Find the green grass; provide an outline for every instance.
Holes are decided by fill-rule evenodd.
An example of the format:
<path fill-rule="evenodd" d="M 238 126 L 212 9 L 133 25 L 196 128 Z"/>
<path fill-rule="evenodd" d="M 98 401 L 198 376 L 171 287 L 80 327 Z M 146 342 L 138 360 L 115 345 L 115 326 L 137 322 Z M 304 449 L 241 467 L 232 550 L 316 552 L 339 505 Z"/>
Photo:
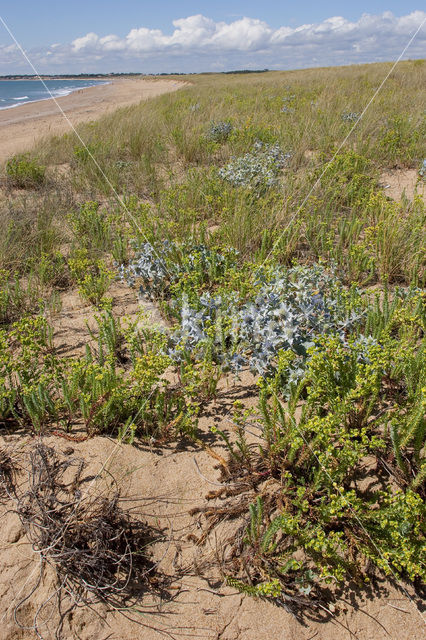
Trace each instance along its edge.
<path fill-rule="evenodd" d="M 246 76 L 191 76 L 191 86 L 141 105 L 120 109 L 94 123 L 80 125 L 79 132 L 96 161 L 96 165 L 73 133 L 46 141 L 36 152 L 45 164 L 69 164 L 66 182 L 87 199 L 112 198 L 111 184 L 121 198 L 134 197 L 150 203 L 152 210 L 146 231 L 174 238 L 196 237 L 206 229 L 215 228 L 212 240 L 227 243 L 249 256 L 276 246 L 275 256 L 285 264 L 294 259 L 335 261 L 349 280 L 367 284 L 387 281 L 424 283 L 424 209 L 420 201 L 413 205 L 405 201 L 395 206 L 380 198 L 378 185 L 381 172 L 394 167 L 420 168 L 426 125 L 421 89 L 425 78 L 426 64 L 404 61 L 396 68 L 340 152 L 338 148 L 354 124 L 341 117 L 348 112 L 360 113 L 389 69 L 388 64 L 288 72 L 275 72 Z M 233 158 L 249 153 L 256 141 L 279 144 L 284 153 L 291 153 L 289 165 L 280 175 L 279 184 L 265 192 L 241 187 L 237 189 L 220 178 L 217 171 Z M 212 139 L 210 132 L 213 122 L 231 122 L 233 129 L 224 138 Z M 133 224 L 128 215 L 121 212 L 125 224 Z M 283 105 L 292 109 L 287 113 L 282 112 Z"/>
<path fill-rule="evenodd" d="M 32 159 L 27 155 L 18 155 L 8 160 L 6 164 L 6 174 L 9 186 L 20 188 L 38 188 L 45 182 L 45 167 L 39 164 L 36 159 Z"/>
<path fill-rule="evenodd" d="M 368 582 L 378 572 L 417 583 L 424 579 L 425 379 L 425 320 L 424 309 L 426 217 L 423 198 L 391 200 L 380 186 L 380 174 L 392 168 L 420 169 L 426 124 L 422 91 L 426 72 L 425 61 L 400 62 L 346 143 L 340 147 L 354 123 L 343 114 L 361 113 L 390 68 L 389 64 L 242 75 L 199 75 L 178 92 L 117 111 L 78 128 L 86 149 L 73 133 L 45 140 L 33 153 L 7 164 L 8 190 L 0 206 L 0 219 L 5 232 L 0 239 L 0 426 L 9 432 L 24 429 L 37 433 L 84 428 L 88 434 L 107 433 L 129 441 L 188 437 L 198 444 L 197 417 L 216 394 L 219 380 L 239 366 L 258 368 L 259 406 L 253 412 L 236 405 L 233 417 L 234 433 L 212 431 L 211 437 L 223 437 L 230 457 L 222 467 L 222 482 L 231 489 L 219 492 L 210 513 L 214 521 L 239 514 L 240 525 L 223 570 L 229 583 L 250 594 L 275 600 L 325 597 L 329 583 Z M 59 357 L 54 348 L 45 309 L 53 310 L 62 291 L 74 286 L 98 318 L 93 344 L 82 359 Z M 108 287 L 121 268 L 156 303 L 172 326 L 164 332 L 122 323 L 112 312 Z M 249 153 L 251 178 L 238 187 L 233 171 Z M 46 165 L 43 180 L 11 182 L 11 171 L 25 176 Z M 282 170 L 278 160 L 264 154 L 276 146 L 291 156 Z M 254 424 L 260 429 L 260 445 L 251 445 L 245 434 Z M 173 371 L 178 382 L 173 387 L 165 382 L 165 371 Z M 221 178 L 220 169 L 229 164 L 228 179 Z M 371 477 L 369 490 L 361 480 Z M 217 123 L 231 123 L 224 131 Z"/>

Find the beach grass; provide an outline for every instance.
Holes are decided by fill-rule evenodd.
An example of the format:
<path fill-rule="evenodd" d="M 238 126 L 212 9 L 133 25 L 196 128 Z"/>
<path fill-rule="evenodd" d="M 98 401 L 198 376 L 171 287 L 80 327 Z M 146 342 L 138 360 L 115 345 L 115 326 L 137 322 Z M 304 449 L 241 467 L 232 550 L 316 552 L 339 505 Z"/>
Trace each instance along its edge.
<path fill-rule="evenodd" d="M 208 497 L 215 506 L 199 509 L 209 534 L 222 519 L 241 518 L 222 569 L 228 584 L 257 597 L 304 606 L 330 596 L 329 585 L 367 584 L 378 571 L 396 580 L 424 581 L 425 378 L 425 276 L 426 217 L 421 173 L 426 125 L 423 97 L 426 62 L 401 61 L 378 92 L 391 63 L 256 74 L 197 74 L 178 92 L 118 110 L 65 135 L 46 139 L 25 157 L 25 165 L 9 164 L 19 177 L 5 171 L 5 193 L 0 206 L 1 225 L 7 231 L 0 239 L 0 425 L 8 434 L 22 429 L 42 435 L 58 428 L 70 434 L 77 425 L 89 435 L 107 433 L 123 441 L 164 444 L 174 438 L 200 446 L 198 420 L 217 391 L 218 381 L 251 369 L 260 394 L 257 410 L 237 403 L 229 413 L 231 429 L 211 427 L 208 437 L 222 439 L 228 458 L 219 457 L 221 490 Z M 76 289 L 97 323 L 83 357 L 61 357 L 53 346 L 56 301 L 66 289 Z M 115 315 L 108 290 L 118 277 L 162 310 L 163 329 L 123 321 Z M 391 200 L 381 178 L 385 172 L 414 170 L 417 182 L 413 192 Z M 245 431 L 254 426 L 261 437 L 255 446 Z M 38 175 L 46 169 L 36 185 L 24 175 Z M 360 481 L 370 475 L 374 483 L 368 488 Z M 175 385 L 166 376 L 173 370 Z"/>
<path fill-rule="evenodd" d="M 421 202 L 390 204 L 379 188 L 381 172 L 395 168 L 420 168 L 426 124 L 421 92 L 426 66 L 421 60 L 401 63 L 392 73 L 360 121 L 356 121 L 390 69 L 390 64 L 243 75 L 204 75 L 191 77 L 191 86 L 141 105 L 120 109 L 96 122 L 81 125 L 78 130 L 87 147 L 72 133 L 46 141 L 35 150 L 40 162 L 68 166 L 67 179 L 74 190 L 90 199 L 100 194 L 111 201 L 113 188 L 119 197 L 137 197 L 151 204 L 153 221 L 159 215 L 163 234 L 181 237 L 199 233 L 202 228 L 214 229 L 214 241 L 231 244 L 247 255 L 280 244 L 280 258 L 288 262 L 294 258 L 334 260 L 350 280 L 372 284 L 385 278 L 395 282 L 423 282 L 422 234 L 412 234 L 424 221 Z M 251 188 L 237 190 L 219 178 L 218 170 L 234 158 L 249 153 L 256 141 L 277 145 L 291 157 L 279 179 L 280 187 L 272 192 L 254 193 Z M 225 140 L 209 139 L 209 126 L 216 121 L 230 123 L 232 130 Z"/>

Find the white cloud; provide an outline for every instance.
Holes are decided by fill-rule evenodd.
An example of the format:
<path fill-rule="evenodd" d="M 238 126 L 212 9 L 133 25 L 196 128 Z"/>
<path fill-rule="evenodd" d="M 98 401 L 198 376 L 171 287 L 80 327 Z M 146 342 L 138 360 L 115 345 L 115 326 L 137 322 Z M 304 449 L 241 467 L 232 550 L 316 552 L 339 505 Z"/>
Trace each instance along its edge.
<path fill-rule="evenodd" d="M 13 44 L 9 45 L 0 45 L 0 54 L 6 55 L 11 54 L 13 54 L 19 51 L 17 45 Z"/>
<path fill-rule="evenodd" d="M 75 52 L 78 52 L 87 49 L 91 50 L 96 47 L 100 42 L 100 40 L 96 33 L 90 32 L 84 36 L 76 39 L 73 41 L 72 46 Z"/>
<path fill-rule="evenodd" d="M 221 68 L 225 69 L 246 67 L 293 68 L 332 64 L 345 64 L 395 59 L 399 55 L 413 33 L 426 17 L 426 12 L 416 11 L 398 18 L 388 11 L 380 15 L 363 14 L 356 23 L 339 16 L 331 17 L 319 23 L 301 25 L 295 28 L 283 25 L 275 30 L 259 19 L 245 17 L 229 22 L 216 22 L 202 14 L 174 20 L 172 33 L 167 34 L 158 29 L 134 28 L 124 37 L 115 34 L 101 35 L 91 32 L 75 39 L 69 44 L 55 45 L 29 52 L 34 65 L 41 64 L 40 72 L 127 71 L 159 72 L 164 71 L 198 71 Z M 22 72 L 23 62 L 15 47 L 0 46 L 0 73 Z M 424 57 L 426 39 L 425 25 L 408 51 L 406 57 Z M 45 67 L 45 59 L 49 66 Z"/>
<path fill-rule="evenodd" d="M 273 30 L 265 23 L 259 20 L 247 18 L 243 18 L 228 25 L 221 23 L 210 44 L 221 49 L 247 51 L 254 51 L 269 47 L 271 43 L 271 37 Z"/>
<path fill-rule="evenodd" d="M 208 45 L 224 23 L 216 23 L 212 20 L 201 15 L 197 15 L 186 18 L 179 19 L 172 22 L 176 29 L 171 36 L 164 36 L 161 40 L 161 45 L 166 47 L 169 46 L 181 46 L 185 48 Z"/>

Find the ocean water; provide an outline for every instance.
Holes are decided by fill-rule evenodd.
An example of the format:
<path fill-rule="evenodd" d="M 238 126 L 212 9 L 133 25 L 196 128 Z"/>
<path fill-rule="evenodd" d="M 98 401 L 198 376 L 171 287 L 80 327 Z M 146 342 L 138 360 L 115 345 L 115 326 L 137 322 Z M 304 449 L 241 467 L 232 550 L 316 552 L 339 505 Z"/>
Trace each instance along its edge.
<path fill-rule="evenodd" d="M 83 80 L 45 80 L 44 83 L 48 87 L 49 91 L 45 88 L 41 80 L 0 80 L 0 110 L 11 108 L 30 102 L 34 102 L 50 98 L 49 90 L 55 98 L 69 94 L 76 90 L 101 84 L 109 84 L 106 81 L 85 79 Z"/>

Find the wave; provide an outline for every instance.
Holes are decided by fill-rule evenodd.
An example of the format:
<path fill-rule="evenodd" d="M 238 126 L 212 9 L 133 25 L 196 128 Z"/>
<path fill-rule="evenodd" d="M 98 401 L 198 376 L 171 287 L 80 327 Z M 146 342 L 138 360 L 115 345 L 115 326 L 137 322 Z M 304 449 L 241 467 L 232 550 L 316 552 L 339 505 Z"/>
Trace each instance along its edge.
<path fill-rule="evenodd" d="M 21 106 L 20 102 L 15 104 L 10 104 L 6 106 L 2 106 L 1 105 L 0 110 L 5 110 L 10 109 Z"/>
<path fill-rule="evenodd" d="M 52 89 L 50 91 L 44 91 L 36 97 L 30 96 L 34 99 L 31 99 L 27 96 L 12 97 L 7 99 L 0 98 L 0 102 L 14 101 L 4 106 L 0 106 L 0 110 L 4 110 L 9 109 L 26 104 L 43 101 L 49 99 L 63 97 L 82 89 L 90 88 L 92 87 L 112 83 L 109 81 L 105 81 L 103 82 L 95 82 L 82 85 L 75 85 L 56 89 Z"/>

